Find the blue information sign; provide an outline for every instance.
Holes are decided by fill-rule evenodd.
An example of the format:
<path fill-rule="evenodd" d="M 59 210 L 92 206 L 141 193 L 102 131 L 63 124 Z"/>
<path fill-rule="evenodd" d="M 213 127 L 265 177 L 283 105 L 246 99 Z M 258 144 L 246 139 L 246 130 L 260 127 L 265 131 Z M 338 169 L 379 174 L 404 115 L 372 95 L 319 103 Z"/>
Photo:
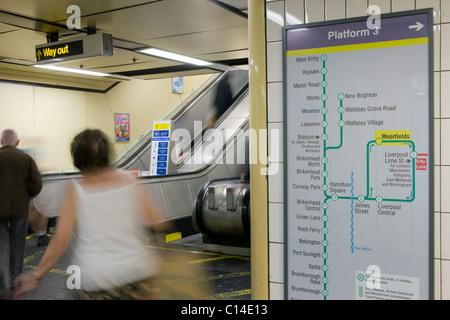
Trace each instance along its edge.
<path fill-rule="evenodd" d="M 152 149 L 151 156 L 150 171 L 151 175 L 164 175 L 169 173 L 170 169 L 170 149 L 171 121 L 158 121 L 154 123 L 153 127 L 152 142 Z"/>

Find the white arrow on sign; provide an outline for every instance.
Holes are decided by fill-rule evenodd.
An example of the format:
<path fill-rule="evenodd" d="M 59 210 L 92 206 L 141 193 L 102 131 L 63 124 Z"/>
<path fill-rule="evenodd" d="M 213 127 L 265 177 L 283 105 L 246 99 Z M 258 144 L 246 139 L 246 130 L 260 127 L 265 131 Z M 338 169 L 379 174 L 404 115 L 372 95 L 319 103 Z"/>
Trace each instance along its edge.
<path fill-rule="evenodd" d="M 420 30 L 425 26 L 419 22 L 415 22 L 417 23 L 415 25 L 411 25 L 410 24 L 409 29 L 417 29 L 414 31 L 418 31 Z"/>

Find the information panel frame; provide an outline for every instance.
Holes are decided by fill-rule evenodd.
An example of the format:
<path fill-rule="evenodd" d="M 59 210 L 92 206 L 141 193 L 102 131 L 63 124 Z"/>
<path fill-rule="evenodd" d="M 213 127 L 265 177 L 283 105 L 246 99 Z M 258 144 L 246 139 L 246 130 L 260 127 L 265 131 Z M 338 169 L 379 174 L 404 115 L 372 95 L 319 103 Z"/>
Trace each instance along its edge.
<path fill-rule="evenodd" d="M 283 59 L 284 181 L 284 277 L 285 299 L 434 299 L 434 89 L 433 8 L 408 11 L 288 26 L 282 28 Z M 366 128 L 373 126 L 370 141 L 364 141 L 365 150 L 354 156 L 349 141 L 357 148 L 359 142 L 368 137 Z M 349 171 L 344 166 L 358 162 L 364 165 L 352 169 L 347 181 L 331 178 Z M 410 89 L 393 97 L 391 88 L 395 83 Z M 327 156 L 340 150 L 346 154 L 336 158 L 333 169 Z M 346 84 L 369 88 L 373 89 L 359 92 L 345 88 Z M 341 88 L 336 90 L 327 79 L 330 74 L 334 84 L 340 82 Z M 365 72 L 366 76 L 353 76 L 366 67 L 373 73 Z M 346 210 L 336 204 L 345 202 L 350 207 Z M 351 215 L 341 218 L 344 211 L 351 211 Z M 370 110 L 373 118 L 362 116 Z M 349 232 L 348 239 L 342 240 L 344 232 Z M 336 221 L 345 219 L 348 226 Z M 397 57 L 398 65 L 390 64 Z M 354 29 L 364 23 L 366 28 Z M 402 71 L 413 69 L 410 75 Z M 361 63 L 350 64 L 352 59 Z M 297 31 L 296 38 L 289 35 Z M 321 77 L 318 82 L 313 73 Z M 339 132 L 331 138 L 333 130 Z M 374 35 L 381 36 L 372 42 Z M 378 62 L 381 56 L 385 64 Z M 335 106 L 332 112 L 328 104 Z M 322 199 L 314 197 L 322 193 Z"/>

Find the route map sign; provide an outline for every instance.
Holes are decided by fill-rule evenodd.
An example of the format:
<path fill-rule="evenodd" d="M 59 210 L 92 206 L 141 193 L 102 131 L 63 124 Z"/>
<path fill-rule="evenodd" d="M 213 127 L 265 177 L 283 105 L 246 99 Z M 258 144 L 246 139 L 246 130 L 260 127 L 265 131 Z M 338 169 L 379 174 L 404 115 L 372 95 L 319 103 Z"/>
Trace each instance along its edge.
<path fill-rule="evenodd" d="M 433 299 L 433 293 L 433 83 L 433 15 L 430 9 L 379 15 L 379 27 L 374 27 L 368 23 L 367 17 L 283 27 L 284 109 L 285 211 L 285 299 L 351 300 L 358 299 Z"/>

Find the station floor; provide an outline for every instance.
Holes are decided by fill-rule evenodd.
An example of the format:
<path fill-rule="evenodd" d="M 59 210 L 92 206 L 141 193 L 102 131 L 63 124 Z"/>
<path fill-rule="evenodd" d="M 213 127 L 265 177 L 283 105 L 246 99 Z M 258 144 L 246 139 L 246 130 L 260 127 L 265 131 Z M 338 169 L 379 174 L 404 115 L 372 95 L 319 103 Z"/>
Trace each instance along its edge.
<path fill-rule="evenodd" d="M 158 250 L 166 250 L 183 252 L 189 264 L 194 264 L 197 269 L 202 270 L 201 276 L 196 280 L 209 289 L 208 300 L 246 300 L 251 299 L 250 270 L 250 257 L 246 256 L 232 255 L 216 252 L 210 252 L 203 250 L 201 234 L 195 234 L 190 236 L 154 246 Z M 42 281 L 41 287 L 37 290 L 26 294 L 25 300 L 71 300 L 76 299 L 73 289 L 68 289 L 67 284 L 67 280 L 70 274 L 67 272 L 67 268 L 71 264 L 71 250 L 69 249 L 56 265 Z M 32 270 L 36 268 L 47 247 L 37 247 L 37 237 L 34 236 L 27 239 L 26 253 L 24 267 L 25 271 Z"/>

